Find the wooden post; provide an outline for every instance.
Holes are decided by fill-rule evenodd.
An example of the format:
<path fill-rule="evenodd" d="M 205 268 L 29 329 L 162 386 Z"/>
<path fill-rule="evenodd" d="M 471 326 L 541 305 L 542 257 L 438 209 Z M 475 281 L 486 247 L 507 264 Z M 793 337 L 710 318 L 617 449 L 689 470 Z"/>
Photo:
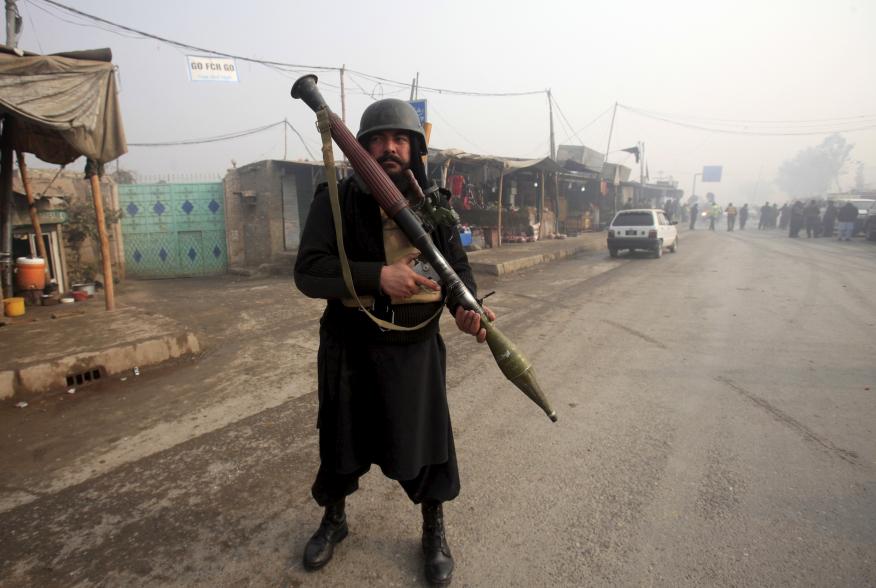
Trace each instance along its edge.
<path fill-rule="evenodd" d="M 447 180 L 450 169 L 453 160 L 448 159 L 442 166 L 442 175 L 441 188 L 447 188 Z"/>
<path fill-rule="evenodd" d="M 105 302 L 106 310 L 113 310 L 115 306 L 114 299 L 114 288 L 109 244 L 105 221 L 105 217 L 100 185 L 100 179 L 97 169 L 91 171 L 90 180 L 95 210 L 96 220 L 100 241 L 100 245 L 104 282 Z"/>
<path fill-rule="evenodd" d="M 6 115 L 3 125 L 3 131 L 2 144 L 0 144 L 0 203 L 2 203 L 2 211 L 3 221 L 0 242 L 0 251 L 9 254 L 8 262 L 3 272 L 2 280 L 4 297 L 9 297 L 13 296 L 13 281 L 12 232 L 13 194 L 12 188 L 13 172 L 13 148 L 12 127 L 12 116 Z"/>
<path fill-rule="evenodd" d="M 49 269 L 48 265 L 49 261 L 37 212 L 34 198 L 31 186 L 27 172 L 27 168 L 24 155 L 21 151 L 16 151 L 20 174 L 25 191 L 31 221 L 36 237 L 38 254 L 44 261 L 45 272 L 48 273 Z"/>
<path fill-rule="evenodd" d="M 502 235 L 502 196 L 503 190 L 504 168 L 504 164 L 500 170 L 497 205 L 498 217 L 498 230 L 497 247 L 501 247 Z"/>
<path fill-rule="evenodd" d="M 538 240 L 544 235 L 544 193 L 545 188 L 544 183 L 544 169 L 538 171 L 538 184 L 539 189 L 538 194 L 538 235 L 535 236 Z"/>
<path fill-rule="evenodd" d="M 126 266 L 124 254 L 124 248 L 123 237 L 121 227 L 121 223 L 117 222 L 112 225 L 113 239 L 115 245 L 118 279 L 123 282 L 126 278 Z M 114 210 L 121 209 L 118 191 L 118 186 L 113 180 L 110 184 L 110 203 Z"/>

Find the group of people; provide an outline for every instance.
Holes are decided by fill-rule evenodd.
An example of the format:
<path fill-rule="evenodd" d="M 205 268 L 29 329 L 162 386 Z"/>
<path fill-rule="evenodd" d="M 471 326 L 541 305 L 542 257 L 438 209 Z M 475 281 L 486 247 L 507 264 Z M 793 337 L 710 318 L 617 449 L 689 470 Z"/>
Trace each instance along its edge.
<path fill-rule="evenodd" d="M 759 217 L 758 230 L 762 230 L 775 229 L 777 226 L 782 229 L 787 228 L 788 222 L 788 212 L 789 208 L 786 203 L 780 209 L 775 203 L 771 205 L 768 201 L 760 208 Z"/>
<path fill-rule="evenodd" d="M 726 213 L 727 225 L 727 231 L 734 231 L 738 219 L 739 222 L 739 229 L 744 230 L 749 217 L 749 208 L 747 203 L 738 209 L 734 206 L 732 202 L 723 210 L 717 203 L 711 202 L 704 206 L 705 213 L 709 221 L 709 230 L 715 231 L 718 219 Z M 689 230 L 695 230 L 697 222 L 700 216 L 700 211 L 699 204 L 695 202 L 690 206 L 690 219 Z"/>
<path fill-rule="evenodd" d="M 854 231 L 855 223 L 858 217 L 858 209 L 850 201 L 838 208 L 833 202 L 828 202 L 823 212 L 817 201 L 813 199 L 807 204 L 797 201 L 790 205 L 786 203 L 780 208 L 774 203 L 767 202 L 759 209 L 758 230 L 781 229 L 788 229 L 790 238 L 798 238 L 800 231 L 805 229 L 808 238 L 833 237 L 836 226 L 839 241 L 850 241 Z M 722 209 L 717 203 L 711 202 L 704 205 L 705 214 L 709 221 L 709 230 L 716 230 L 716 224 L 722 215 L 726 215 L 726 223 L 727 231 L 733 231 L 738 223 L 739 230 L 744 230 L 749 217 L 748 203 L 737 209 L 732 203 Z M 701 214 L 698 202 L 690 206 L 690 229 L 694 230 Z"/>
<path fill-rule="evenodd" d="M 823 214 L 817 201 L 813 198 L 806 206 L 800 201 L 795 201 L 789 208 L 788 217 L 789 237 L 798 238 L 801 230 L 805 229 L 807 238 L 820 237 L 832 237 L 836 225 L 838 234 L 838 241 L 850 241 L 854 233 L 855 223 L 858 217 L 859 212 L 856 206 L 850 202 L 846 202 L 842 207 L 836 207 L 833 202 L 829 201 L 824 210 Z"/>

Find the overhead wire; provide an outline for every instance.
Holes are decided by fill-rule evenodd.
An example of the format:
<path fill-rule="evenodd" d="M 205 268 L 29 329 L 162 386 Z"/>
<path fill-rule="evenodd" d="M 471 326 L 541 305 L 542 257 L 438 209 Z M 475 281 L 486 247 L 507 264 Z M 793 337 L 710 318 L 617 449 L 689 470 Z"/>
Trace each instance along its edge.
<path fill-rule="evenodd" d="M 287 123 L 286 121 L 280 121 L 254 128 L 216 136 L 197 139 L 189 139 L 170 141 L 148 142 L 128 142 L 127 145 L 137 147 L 159 147 L 172 146 L 191 145 L 218 142 L 239 138 L 259 133 Z"/>
<path fill-rule="evenodd" d="M 187 49 L 253 63 L 300 68 L 306 70 L 335 70 L 339 68 L 315 65 L 297 64 L 255 58 L 192 45 L 143 31 L 104 19 L 100 17 L 87 13 L 53 0 L 27 0 L 32 3 L 36 1 L 48 4 L 81 17 L 86 18 L 141 37 L 154 39 L 179 48 Z"/>
<path fill-rule="evenodd" d="M 25 6 L 25 11 L 27 11 L 28 15 L 27 21 L 30 26 L 35 38 L 40 51 L 40 53 L 44 53 L 43 47 L 42 47 L 40 39 L 34 23 L 34 19 L 30 15 L 29 11 Z"/>
<path fill-rule="evenodd" d="M 876 119 L 876 114 L 870 115 L 861 115 L 838 117 L 806 119 L 732 119 L 709 117 L 705 117 L 673 113 L 666 113 L 640 108 L 636 108 L 636 110 L 650 114 L 676 119 L 683 119 L 704 122 L 747 124 L 795 125 L 800 124 L 805 125 L 837 122 L 858 121 L 862 119 Z M 634 108 L 630 106 L 625 106 L 628 108 Z"/>
<path fill-rule="evenodd" d="M 805 136 L 855 132 L 867 130 L 876 128 L 876 120 L 870 121 L 861 121 L 867 123 L 860 126 L 846 126 L 842 128 L 820 128 L 816 130 L 806 130 L 794 129 L 774 130 L 739 128 L 725 128 L 710 126 L 678 120 L 668 117 L 650 113 L 646 111 L 621 104 L 617 104 L 620 108 L 641 116 L 687 128 L 717 133 L 753 136 Z"/>
<path fill-rule="evenodd" d="M 64 21 L 79 26 L 90 26 L 84 23 L 69 21 L 36 3 L 44 3 L 82 18 L 88 19 L 105 26 L 94 27 L 118 34 L 118 30 L 128 33 L 127 37 L 135 36 L 159 41 L 180 48 L 262 65 L 298 69 L 303 72 L 314 71 L 341 71 L 339 67 L 333 66 L 298 64 L 250 57 L 198 46 L 178 41 L 150 33 L 111 21 L 66 5 L 55 0 L 25 0 Z M 542 94 L 543 90 L 508 92 L 488 92 L 452 89 L 418 85 L 418 90 L 441 94 L 471 96 L 492 97 L 509 97 Z M 400 87 L 410 87 L 409 83 L 345 68 L 345 71 L 376 81 Z"/>
<path fill-rule="evenodd" d="M 482 152 L 486 152 L 483 148 L 460 131 L 451 123 L 432 105 L 429 108 L 430 111 L 438 116 L 450 130 L 479 151 Z"/>
<path fill-rule="evenodd" d="M 563 110 L 556 99 L 553 92 L 549 92 L 549 98 L 553 103 L 561 117 L 561 121 L 563 121 L 570 133 L 564 141 L 568 139 L 573 136 L 583 145 L 584 142 L 575 130 L 566 116 Z"/>

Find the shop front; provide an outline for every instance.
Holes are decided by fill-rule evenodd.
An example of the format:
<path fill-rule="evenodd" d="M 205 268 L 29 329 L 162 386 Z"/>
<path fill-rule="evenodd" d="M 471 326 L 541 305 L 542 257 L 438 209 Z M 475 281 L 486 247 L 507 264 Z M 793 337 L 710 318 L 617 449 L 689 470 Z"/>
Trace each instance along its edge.
<path fill-rule="evenodd" d="M 464 229 L 471 229 L 474 244 L 490 248 L 506 243 L 530 241 L 554 236 L 557 232 L 557 213 L 559 206 L 558 178 L 562 168 L 549 158 L 531 160 L 480 155 L 450 149 L 446 150 L 430 150 L 429 159 L 430 175 L 438 184 L 447 188 L 452 193 L 451 204 L 458 213 Z"/>

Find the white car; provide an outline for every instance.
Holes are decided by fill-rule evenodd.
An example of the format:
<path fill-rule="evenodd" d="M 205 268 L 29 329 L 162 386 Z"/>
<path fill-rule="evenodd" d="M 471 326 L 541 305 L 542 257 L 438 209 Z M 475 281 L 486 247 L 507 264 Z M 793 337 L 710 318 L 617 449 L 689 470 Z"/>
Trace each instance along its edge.
<path fill-rule="evenodd" d="M 632 209 L 618 212 L 613 219 L 609 227 L 607 241 L 608 249 L 611 256 L 616 258 L 620 249 L 652 251 L 656 258 L 661 257 L 664 249 L 668 247 L 671 252 L 676 252 L 678 248 L 678 233 L 675 221 L 671 222 L 666 219 L 664 212 L 660 209 Z"/>

